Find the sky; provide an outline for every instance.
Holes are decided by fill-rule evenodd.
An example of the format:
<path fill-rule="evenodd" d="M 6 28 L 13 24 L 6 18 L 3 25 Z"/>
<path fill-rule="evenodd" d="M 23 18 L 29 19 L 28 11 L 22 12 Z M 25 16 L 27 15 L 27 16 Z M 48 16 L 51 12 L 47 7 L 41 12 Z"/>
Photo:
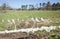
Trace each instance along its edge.
<path fill-rule="evenodd" d="M 27 5 L 31 4 L 35 6 L 36 7 L 40 4 L 38 3 L 43 3 L 43 2 L 47 3 L 49 0 L 0 0 L 0 6 L 4 3 L 8 4 L 10 7 L 15 8 L 21 8 L 21 5 Z M 50 4 L 55 3 L 59 2 L 60 4 L 60 0 L 50 0 L 50 1 L 52 3 Z"/>

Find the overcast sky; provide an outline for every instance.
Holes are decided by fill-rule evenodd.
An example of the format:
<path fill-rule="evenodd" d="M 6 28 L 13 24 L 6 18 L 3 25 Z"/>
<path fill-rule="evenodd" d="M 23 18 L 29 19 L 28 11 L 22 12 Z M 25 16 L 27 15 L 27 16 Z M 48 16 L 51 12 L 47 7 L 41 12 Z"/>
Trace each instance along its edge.
<path fill-rule="evenodd" d="M 22 4 L 23 5 L 27 5 L 26 4 L 28 5 L 31 4 L 37 6 L 37 4 L 45 2 L 46 3 L 49 1 L 47 0 L 0 0 L 0 7 L 3 3 L 10 4 L 8 5 L 14 8 L 20 8 Z M 55 3 L 60 2 L 60 0 L 50 0 L 51 3 Z"/>

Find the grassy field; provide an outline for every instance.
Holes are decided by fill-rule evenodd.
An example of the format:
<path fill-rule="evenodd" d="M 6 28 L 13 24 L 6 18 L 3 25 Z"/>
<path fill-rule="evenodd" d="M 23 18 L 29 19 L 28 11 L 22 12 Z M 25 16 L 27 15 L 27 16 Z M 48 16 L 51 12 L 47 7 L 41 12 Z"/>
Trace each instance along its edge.
<path fill-rule="evenodd" d="M 7 11 L 6 13 L 0 14 L 0 20 L 3 19 L 5 20 L 10 19 L 14 19 L 12 18 L 17 19 L 17 18 L 24 19 L 34 17 L 36 17 L 41 18 L 39 17 L 48 18 L 60 18 L 60 10 L 56 11 L 41 11 L 43 10 L 39 11 L 35 10 L 37 11 Z"/>
<path fill-rule="evenodd" d="M 48 18 L 54 20 L 54 21 L 58 19 L 59 21 L 60 19 L 60 10 L 54 11 L 49 11 L 43 10 L 45 11 L 39 10 L 40 11 L 35 10 L 31 11 L 19 11 L 7 10 L 7 12 L 6 13 L 2 13 L 0 10 L 0 30 L 2 30 L 6 27 L 8 23 L 7 20 L 10 19 L 10 20 L 13 19 L 19 19 L 17 18 L 22 19 L 24 19 L 33 18 L 31 17 L 35 18 L 35 17 L 39 18 L 43 17 L 44 18 Z M 60 25 L 60 22 L 57 22 L 59 23 L 55 23 L 58 25 Z M 4 22 L 2 24 L 2 20 L 3 18 Z"/>

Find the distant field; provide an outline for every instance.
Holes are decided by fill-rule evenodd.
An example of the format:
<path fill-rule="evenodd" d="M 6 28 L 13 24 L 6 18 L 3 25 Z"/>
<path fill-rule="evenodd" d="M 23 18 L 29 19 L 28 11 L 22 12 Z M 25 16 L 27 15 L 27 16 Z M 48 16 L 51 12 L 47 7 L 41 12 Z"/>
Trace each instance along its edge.
<path fill-rule="evenodd" d="M 39 17 L 48 18 L 60 18 L 60 10 L 56 11 L 41 11 L 43 10 L 39 11 L 35 10 L 37 11 L 7 11 L 6 13 L 0 14 L 0 20 L 3 19 L 5 20 L 10 19 L 18 19 L 16 18 L 24 19 L 34 17 L 36 17 L 41 18 Z"/>
<path fill-rule="evenodd" d="M 0 30 L 3 30 L 7 25 L 7 20 L 10 19 L 19 19 L 17 18 L 22 19 L 33 18 L 31 17 L 35 18 L 35 17 L 39 18 L 43 17 L 44 18 L 49 18 L 53 20 L 59 19 L 58 20 L 60 19 L 60 10 L 54 11 L 44 11 L 46 10 L 42 11 L 43 10 L 36 11 L 38 10 L 30 11 L 15 11 L 11 10 L 13 11 L 9 10 L 11 11 L 8 10 L 6 13 L 2 13 L 0 10 Z M 4 21 L 5 19 L 4 23 L 1 22 L 3 18 Z M 60 22 L 57 24 L 60 25 Z"/>

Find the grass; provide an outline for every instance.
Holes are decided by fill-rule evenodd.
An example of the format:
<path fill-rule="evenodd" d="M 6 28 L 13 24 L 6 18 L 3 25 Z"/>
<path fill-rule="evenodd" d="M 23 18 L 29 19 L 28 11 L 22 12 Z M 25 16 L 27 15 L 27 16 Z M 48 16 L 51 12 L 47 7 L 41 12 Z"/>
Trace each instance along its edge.
<path fill-rule="evenodd" d="M 10 19 L 19 19 L 17 18 L 22 19 L 26 19 L 34 17 L 35 19 L 35 17 L 39 18 L 43 17 L 44 18 L 49 18 L 55 21 L 57 20 L 55 19 L 60 19 L 60 10 L 54 11 L 49 11 L 43 10 L 45 11 L 39 10 L 40 11 L 35 10 L 31 11 L 17 11 L 11 10 L 7 10 L 7 12 L 5 13 L 0 12 L 0 30 L 6 29 L 4 28 L 7 27 L 7 23 L 8 25 L 7 20 Z M 3 18 L 5 21 L 3 24 L 1 21 Z M 60 26 L 60 22 L 59 23 L 55 23 L 57 26 L 59 24 Z M 54 24 L 53 22 L 52 26 Z"/>
<path fill-rule="evenodd" d="M 24 19 L 34 17 L 38 17 L 38 18 L 42 17 L 47 18 L 55 18 L 53 17 L 58 18 L 60 18 L 60 11 L 9 11 L 11 12 L 7 12 L 5 13 L 0 15 L 0 20 L 3 19 L 7 20 L 8 19 L 18 19 L 16 18 Z"/>
<path fill-rule="evenodd" d="M 31 33 L 37 35 L 40 39 L 41 37 L 41 35 L 43 39 L 45 35 L 48 39 L 59 39 L 60 37 L 60 33 L 59 35 L 60 31 L 58 28 L 54 30 L 52 30 L 49 32 L 44 31 L 46 30 L 40 31 L 39 30 L 34 32 L 35 33 Z"/>

